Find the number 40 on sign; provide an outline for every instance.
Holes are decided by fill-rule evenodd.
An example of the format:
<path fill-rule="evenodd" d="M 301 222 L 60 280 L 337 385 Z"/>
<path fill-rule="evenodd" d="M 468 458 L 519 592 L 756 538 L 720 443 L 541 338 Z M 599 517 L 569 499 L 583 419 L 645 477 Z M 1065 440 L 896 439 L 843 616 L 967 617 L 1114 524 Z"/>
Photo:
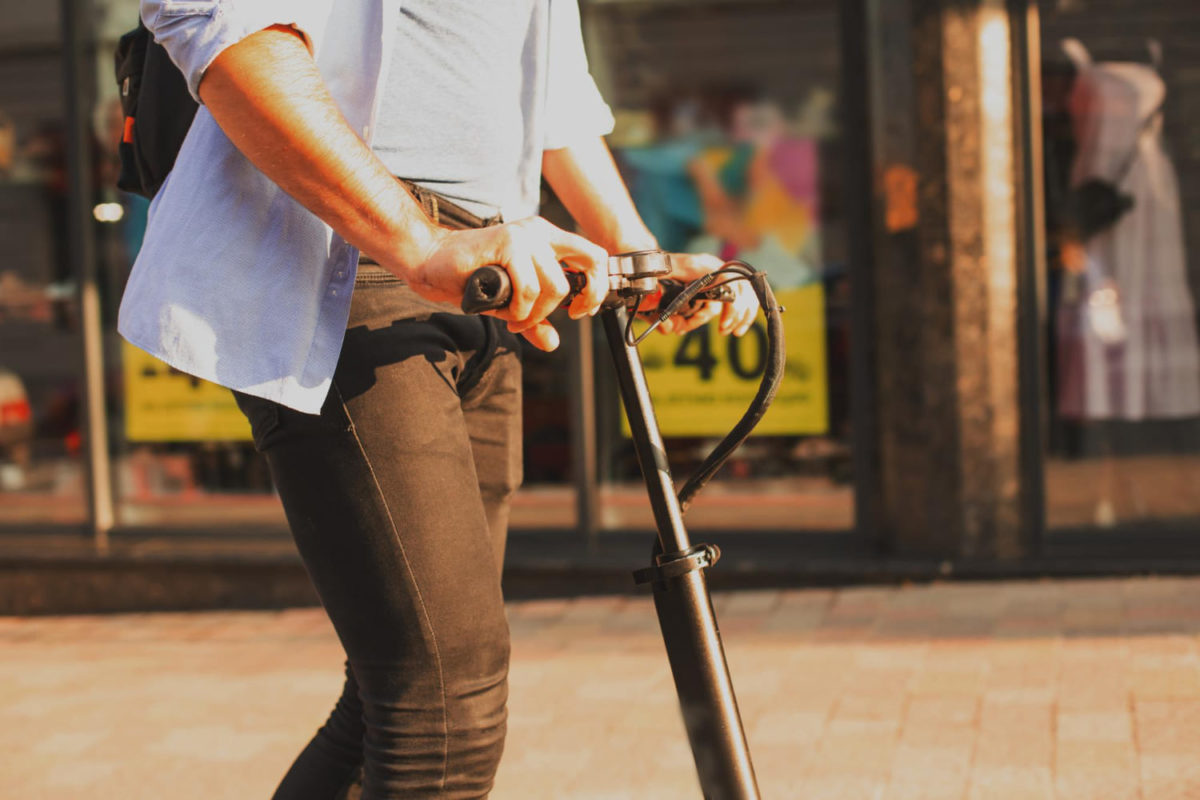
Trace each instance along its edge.
<path fill-rule="evenodd" d="M 716 322 L 682 336 L 651 336 L 641 345 L 640 352 L 662 434 L 666 436 L 721 436 L 734 426 L 749 405 L 756 392 L 766 364 L 766 329 L 761 319 L 743 338 L 723 337 L 716 332 Z M 803 287 L 776 291 L 777 299 L 788 310 L 783 316 L 787 351 L 785 375 L 774 403 L 754 432 L 758 435 L 814 435 L 828 431 L 828 395 L 823 288 L 819 283 Z M 627 423 L 623 422 L 625 434 L 629 434 Z"/>

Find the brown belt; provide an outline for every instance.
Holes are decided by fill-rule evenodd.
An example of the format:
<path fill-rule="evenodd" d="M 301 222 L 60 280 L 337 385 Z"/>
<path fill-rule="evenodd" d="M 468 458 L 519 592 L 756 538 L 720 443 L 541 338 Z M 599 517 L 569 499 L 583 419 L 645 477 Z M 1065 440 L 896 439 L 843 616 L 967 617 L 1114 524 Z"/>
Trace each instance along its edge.
<path fill-rule="evenodd" d="M 419 204 L 424 212 L 434 223 L 447 228 L 458 230 L 487 227 L 500 224 L 503 220 L 500 213 L 490 218 L 484 218 L 474 214 L 449 200 L 439 194 L 405 179 L 397 178 Z M 377 261 L 365 254 L 360 253 L 359 264 L 378 265 Z"/>
<path fill-rule="evenodd" d="M 498 214 L 490 218 L 479 217 L 437 193 L 404 179 L 398 179 L 414 197 L 428 216 L 435 223 L 452 229 L 480 228 L 500 224 L 503 218 Z"/>

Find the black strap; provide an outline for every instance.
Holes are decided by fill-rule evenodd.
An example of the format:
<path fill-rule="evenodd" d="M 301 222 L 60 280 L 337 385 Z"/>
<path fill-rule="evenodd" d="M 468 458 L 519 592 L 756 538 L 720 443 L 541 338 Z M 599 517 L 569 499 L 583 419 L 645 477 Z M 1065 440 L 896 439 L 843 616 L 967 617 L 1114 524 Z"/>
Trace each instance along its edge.
<path fill-rule="evenodd" d="M 1164 98 L 1141 124 L 1135 142 L 1112 181 L 1113 186 L 1119 186 L 1128 175 L 1137 159 L 1145 135 L 1152 129 L 1153 123 L 1161 117 L 1165 104 L 1165 95 Z"/>

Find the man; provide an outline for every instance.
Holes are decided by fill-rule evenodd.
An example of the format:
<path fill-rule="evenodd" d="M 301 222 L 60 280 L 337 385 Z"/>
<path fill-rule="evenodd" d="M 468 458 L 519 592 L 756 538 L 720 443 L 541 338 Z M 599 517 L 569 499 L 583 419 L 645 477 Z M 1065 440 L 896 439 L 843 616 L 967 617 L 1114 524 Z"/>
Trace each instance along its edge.
<path fill-rule="evenodd" d="M 586 274 L 586 288 L 569 306 L 574 319 L 595 313 L 607 290 L 606 256 L 656 245 L 635 211 L 602 139 L 612 120 L 588 73 L 574 0 L 258 0 L 142 0 L 142 18 L 180 67 L 201 107 L 171 175 L 154 202 L 146 238 L 122 303 L 121 334 L 182 370 L 233 388 L 272 470 L 296 543 L 347 653 L 347 685 L 332 715 L 285 776 L 276 798 L 337 798 L 361 765 L 365 798 L 486 797 L 503 747 L 508 639 L 499 584 L 508 499 L 519 482 L 519 378 L 513 333 L 546 350 L 557 346 L 558 336 L 546 319 L 568 292 L 562 265 Z M 513 281 L 513 302 L 491 319 L 454 313 L 468 275 L 489 263 L 504 267 Z M 753 320 L 753 294 L 737 283 L 737 302 L 720 311 L 709 305 L 682 327 L 694 327 L 721 312 L 724 332 L 744 333 Z M 540 176 L 549 182 L 588 238 L 560 230 L 535 215 Z M 674 265 L 682 277 L 696 277 L 719 264 L 708 256 L 680 256 Z"/>

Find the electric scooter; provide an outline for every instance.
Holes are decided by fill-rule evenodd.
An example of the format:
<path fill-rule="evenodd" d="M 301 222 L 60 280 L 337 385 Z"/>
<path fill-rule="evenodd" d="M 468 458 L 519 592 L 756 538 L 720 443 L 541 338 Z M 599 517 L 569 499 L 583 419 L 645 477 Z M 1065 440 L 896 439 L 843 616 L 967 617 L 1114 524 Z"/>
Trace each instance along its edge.
<path fill-rule="evenodd" d="M 763 273 L 737 260 L 687 285 L 671 280 L 670 255 L 658 250 L 614 255 L 609 260 L 609 293 L 602 307 L 602 322 L 614 360 L 621 395 L 658 532 L 651 565 L 634 573 L 636 582 L 652 586 L 655 605 L 701 787 L 707 800 L 757 800 L 760 795 L 704 571 L 716 563 L 720 554 L 717 546 L 691 543 L 682 518 L 688 504 L 742 442 L 765 413 L 778 388 L 784 369 L 784 337 L 779 307 Z M 766 369 L 753 403 L 733 430 L 722 440 L 677 495 L 636 345 L 667 318 L 687 311 L 698 300 L 732 300 L 728 282 L 749 280 L 767 319 Z M 506 308 L 511 297 L 511 283 L 505 270 L 493 266 L 480 268 L 469 279 L 461 307 L 467 314 Z M 661 293 L 646 330 L 635 336 L 633 322 L 646 300 Z M 583 274 L 566 271 L 574 295 L 584 288 Z"/>

